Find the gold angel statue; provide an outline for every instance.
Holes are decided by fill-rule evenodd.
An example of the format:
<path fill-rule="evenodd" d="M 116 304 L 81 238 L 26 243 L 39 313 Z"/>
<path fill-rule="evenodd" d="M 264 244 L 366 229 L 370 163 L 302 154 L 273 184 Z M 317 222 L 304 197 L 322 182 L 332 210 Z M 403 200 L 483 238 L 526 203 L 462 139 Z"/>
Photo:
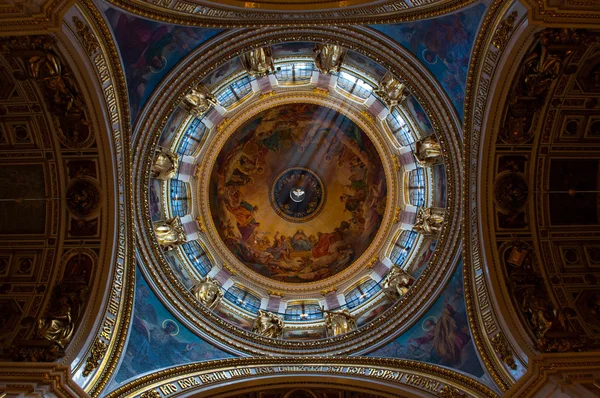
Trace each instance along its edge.
<path fill-rule="evenodd" d="M 379 84 L 378 88 L 373 92 L 380 97 L 389 108 L 390 112 L 396 107 L 406 100 L 406 99 L 410 93 L 407 90 L 405 85 L 395 78 L 392 74 L 388 72 Z"/>
<path fill-rule="evenodd" d="M 282 338 L 283 334 L 284 323 L 282 318 L 278 315 L 262 310 L 258 310 L 258 314 L 253 325 L 252 332 L 256 333 L 263 336 L 273 338 Z"/>
<path fill-rule="evenodd" d="M 348 49 L 346 49 L 337 45 L 321 43 L 316 43 L 313 52 L 315 65 L 320 72 L 326 74 L 330 74 L 340 72 L 343 61 Z"/>
<path fill-rule="evenodd" d="M 197 300 L 204 304 L 207 308 L 211 309 L 215 308 L 223 297 L 223 293 L 218 283 L 210 277 L 206 276 L 199 281 L 191 290 Z"/>
<path fill-rule="evenodd" d="M 322 308 L 322 310 L 325 315 L 325 324 L 327 335 L 328 337 L 332 337 L 347 333 L 352 330 L 356 329 L 357 327 L 356 321 L 353 315 L 349 311 L 348 309 L 344 309 L 339 311 L 328 311 Z"/>
<path fill-rule="evenodd" d="M 158 243 L 162 246 L 163 250 L 167 251 L 172 250 L 175 246 L 180 245 L 186 242 L 186 234 L 184 230 L 179 217 L 174 217 L 165 221 L 159 221 L 154 223 L 154 228 Z"/>
<path fill-rule="evenodd" d="M 414 283 L 414 278 L 404 270 L 403 271 L 400 267 L 393 265 L 382 284 L 382 290 L 387 297 L 394 301 L 398 299 L 402 296 L 407 293 L 410 287 Z"/>
<path fill-rule="evenodd" d="M 151 169 L 152 177 L 161 180 L 169 180 L 173 178 L 176 174 L 178 169 L 179 163 L 179 159 L 178 155 L 165 148 L 157 147 L 155 151 L 155 155 L 153 163 Z"/>
<path fill-rule="evenodd" d="M 270 73 L 275 73 L 275 68 L 273 62 L 272 55 L 270 47 L 267 46 L 250 51 L 241 55 L 240 58 L 242 65 L 250 76 L 260 77 L 268 75 Z"/>
<path fill-rule="evenodd" d="M 416 221 L 413 227 L 414 230 L 426 236 L 437 236 L 441 231 L 443 226 L 444 216 L 444 209 L 438 208 L 419 208 L 416 219 Z"/>

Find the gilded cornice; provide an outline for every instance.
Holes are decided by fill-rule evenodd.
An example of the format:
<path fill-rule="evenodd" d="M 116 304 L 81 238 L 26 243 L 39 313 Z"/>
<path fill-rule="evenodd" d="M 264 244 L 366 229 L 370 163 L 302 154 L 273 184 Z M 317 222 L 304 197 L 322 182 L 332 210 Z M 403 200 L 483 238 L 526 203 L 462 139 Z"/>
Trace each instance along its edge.
<path fill-rule="evenodd" d="M 271 29 L 226 32 L 214 41 L 198 48 L 179 64 L 163 81 L 140 114 L 133 147 L 136 154 L 135 165 L 136 195 L 135 199 L 140 261 L 145 265 L 142 270 L 166 305 L 190 327 L 205 338 L 218 344 L 229 351 L 258 354 L 282 355 L 299 354 L 349 354 L 369 351 L 407 329 L 429 306 L 441 290 L 455 266 L 460 254 L 459 238 L 460 196 L 458 185 L 462 174 L 459 160 L 461 149 L 459 138 L 462 134 L 455 111 L 433 76 L 404 49 L 370 30 L 363 28 L 313 28 L 305 27 L 290 31 Z M 235 327 L 198 304 L 174 274 L 153 237 L 150 226 L 147 192 L 152 151 L 158 136 L 157 131 L 162 131 L 169 116 L 186 91 L 197 84 L 213 70 L 248 49 L 284 41 L 326 41 L 352 49 L 374 60 L 405 81 L 411 92 L 423 106 L 440 138 L 448 179 L 447 211 L 448 218 L 437 248 L 429 264 L 411 290 L 389 309 L 385 317 L 379 317 L 359 329 L 344 335 L 317 341 L 305 342 L 269 339 Z"/>
<path fill-rule="evenodd" d="M 47 34 L 61 29 L 63 22 L 63 15 L 75 2 L 75 0 L 49 0 L 41 4 L 34 0 L 16 1 L 4 2 L 0 7 L 0 35 L 16 35 Z"/>
<path fill-rule="evenodd" d="M 560 0 L 525 0 L 523 3 L 528 9 L 530 23 L 538 25 L 564 28 L 568 27 L 587 28 L 597 28 L 600 21 L 600 10 L 596 1 Z"/>
<path fill-rule="evenodd" d="M 143 17 L 164 22 L 185 25 L 221 28 L 260 27 L 274 27 L 331 26 L 399 23 L 431 18 L 451 13 L 474 3 L 476 0 L 437 0 L 421 2 L 419 6 L 410 5 L 403 0 L 382 4 L 350 7 L 339 10 L 330 10 L 287 12 L 285 18 L 281 18 L 280 12 L 247 8 L 241 8 L 234 9 L 218 5 L 214 2 L 179 0 L 174 1 L 170 0 L 111 0 L 110 3 L 117 7 Z"/>
<path fill-rule="evenodd" d="M 140 377 L 108 394 L 107 398 L 132 397 L 145 392 L 155 390 L 158 397 L 167 396 L 173 397 L 203 392 L 207 393 L 207 388 L 214 388 L 225 384 L 235 389 L 235 384 L 248 380 L 266 377 L 271 382 L 276 382 L 278 377 L 286 377 L 304 375 L 330 380 L 332 376 L 354 380 L 370 381 L 388 387 L 405 388 L 414 388 L 428 395 L 443 397 L 453 396 L 498 397 L 496 393 L 482 383 L 460 373 L 440 366 L 415 361 L 384 358 L 356 357 L 305 357 L 255 358 L 239 358 L 205 362 L 173 367 Z M 454 390 L 455 395 L 445 395 Z"/>

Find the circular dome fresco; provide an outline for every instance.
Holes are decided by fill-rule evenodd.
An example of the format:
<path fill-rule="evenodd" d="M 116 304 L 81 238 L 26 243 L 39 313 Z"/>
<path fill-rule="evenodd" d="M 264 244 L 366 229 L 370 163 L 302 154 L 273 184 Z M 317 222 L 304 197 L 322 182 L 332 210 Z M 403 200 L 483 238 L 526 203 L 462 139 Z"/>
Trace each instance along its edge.
<path fill-rule="evenodd" d="M 233 33 L 210 45 L 217 51 L 199 48 L 171 72 L 143 112 L 136 131 L 138 194 L 148 199 L 139 201 L 138 227 L 141 270 L 177 315 L 196 332 L 236 352 L 279 355 L 300 354 L 337 354 L 366 352 L 409 327 L 428 307 L 459 257 L 459 124 L 450 110 L 451 102 L 429 90 L 434 80 L 411 55 L 398 48 L 389 48 L 372 36 L 362 44 L 346 42 L 347 47 L 318 52 L 325 46 L 342 45 L 311 42 L 314 29 L 326 35 L 328 31 L 312 28 L 285 39 L 274 29 L 260 37 L 262 47 L 267 40 L 270 48 L 254 48 L 259 39 Z M 348 324 L 344 332 L 330 330 L 332 316 Z M 266 322 L 277 326 L 278 334 L 265 334 L 259 329 Z M 405 90 L 395 101 L 386 96 L 385 88 L 395 95 Z M 335 54 L 337 58 L 321 59 L 318 54 Z"/>
<path fill-rule="evenodd" d="M 333 109 L 321 105 L 295 102 L 267 109 L 254 116 L 233 132 L 219 153 L 211 174 L 210 208 L 213 220 L 225 245 L 245 266 L 262 275 L 278 281 L 296 283 L 317 281 L 332 276 L 345 269 L 364 253 L 377 233 L 386 208 L 387 186 L 383 165 L 376 148 L 367 134 L 350 119 Z"/>

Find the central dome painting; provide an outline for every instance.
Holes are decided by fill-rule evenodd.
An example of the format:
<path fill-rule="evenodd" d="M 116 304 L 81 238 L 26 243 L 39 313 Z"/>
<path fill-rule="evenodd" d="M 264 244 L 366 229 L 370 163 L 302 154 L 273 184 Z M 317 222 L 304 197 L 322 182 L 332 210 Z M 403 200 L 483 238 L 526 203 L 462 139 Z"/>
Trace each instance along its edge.
<path fill-rule="evenodd" d="M 278 281 L 295 283 L 319 281 L 345 269 L 364 253 L 377 233 L 386 207 L 387 186 L 383 167 L 377 150 L 365 132 L 347 117 L 328 107 L 305 103 L 292 103 L 268 109 L 251 118 L 229 137 L 219 154 L 211 175 L 210 206 L 214 223 L 225 245 L 240 261 L 255 272 Z"/>

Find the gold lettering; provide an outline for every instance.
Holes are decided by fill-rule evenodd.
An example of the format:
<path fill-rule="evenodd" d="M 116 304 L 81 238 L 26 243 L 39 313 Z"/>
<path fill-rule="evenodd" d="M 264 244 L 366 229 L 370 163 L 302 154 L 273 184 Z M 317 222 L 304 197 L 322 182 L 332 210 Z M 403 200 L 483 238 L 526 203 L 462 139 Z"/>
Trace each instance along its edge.
<path fill-rule="evenodd" d="M 172 394 L 177 391 L 177 386 L 171 382 L 160 387 L 160 389 L 163 395 L 167 396 Z"/>

